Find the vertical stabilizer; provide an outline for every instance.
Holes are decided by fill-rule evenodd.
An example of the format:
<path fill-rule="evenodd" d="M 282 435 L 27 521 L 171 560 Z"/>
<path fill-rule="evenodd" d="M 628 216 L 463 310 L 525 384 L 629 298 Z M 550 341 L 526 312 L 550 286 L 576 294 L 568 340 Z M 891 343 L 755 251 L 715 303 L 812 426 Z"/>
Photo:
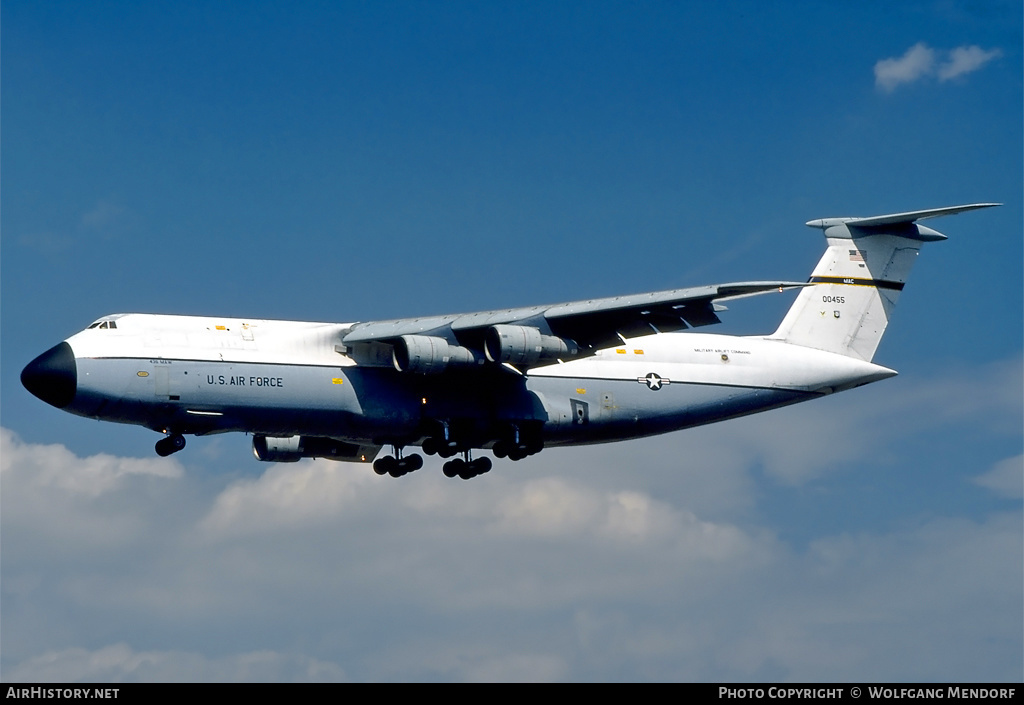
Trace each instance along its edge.
<path fill-rule="evenodd" d="M 806 225 L 824 230 L 828 248 L 808 280 L 814 285 L 802 290 L 776 332 L 771 337 L 791 343 L 870 361 L 873 357 L 923 242 L 945 240 L 946 236 L 916 222 L 921 219 L 953 214 L 1000 204 L 972 204 L 960 206 L 864 218 L 832 218 L 809 221 Z"/>

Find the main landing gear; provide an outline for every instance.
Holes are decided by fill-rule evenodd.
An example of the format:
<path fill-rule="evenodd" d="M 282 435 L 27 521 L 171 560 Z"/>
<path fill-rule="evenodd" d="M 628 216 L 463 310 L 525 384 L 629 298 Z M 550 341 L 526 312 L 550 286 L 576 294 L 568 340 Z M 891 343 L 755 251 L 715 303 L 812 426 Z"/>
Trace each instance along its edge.
<path fill-rule="evenodd" d="M 181 450 L 185 447 L 186 443 L 184 436 L 178 433 L 174 433 L 166 436 L 155 444 L 155 450 L 158 455 L 162 457 L 166 457 Z"/>
<path fill-rule="evenodd" d="M 492 461 L 487 457 L 482 457 L 472 460 L 469 451 L 464 452 L 465 459 L 459 458 L 446 462 L 443 466 L 443 472 L 447 477 L 452 478 L 457 476 L 462 479 L 467 480 L 490 471 L 492 467 Z"/>
<path fill-rule="evenodd" d="M 510 425 L 501 439 L 494 443 L 492 451 L 496 458 L 508 458 L 513 461 L 518 461 L 543 450 L 543 443 L 538 434 L 523 433 L 517 425 Z"/>
<path fill-rule="evenodd" d="M 452 435 L 449 424 L 442 421 L 439 424 L 434 434 L 424 440 L 422 447 L 424 452 L 428 455 L 437 455 L 442 458 L 449 458 L 455 455 L 459 452 L 465 450 Z"/>
<path fill-rule="evenodd" d="M 400 447 L 395 447 L 395 456 L 384 456 L 374 461 L 373 466 L 374 471 L 379 475 L 389 474 L 392 477 L 399 477 L 419 469 L 423 466 L 423 457 L 417 454 L 412 454 L 408 456 L 402 457 L 402 451 Z"/>
<path fill-rule="evenodd" d="M 527 421 L 522 424 L 509 422 L 483 433 L 477 432 L 470 426 L 444 420 L 433 420 L 428 422 L 423 429 L 428 436 L 422 441 L 423 452 L 427 455 L 436 455 L 444 459 L 462 455 L 443 464 L 443 473 L 450 478 L 469 479 L 489 472 L 492 468 L 492 460 L 487 457 L 472 458 L 472 448 L 478 448 L 488 440 L 496 438 L 491 449 L 496 458 L 517 461 L 539 452 L 543 447 L 540 423 Z M 386 456 L 374 462 L 373 467 L 378 475 L 388 474 L 395 478 L 422 467 L 423 459 L 418 454 L 402 459 L 400 446 L 395 446 L 395 457 Z"/>
<path fill-rule="evenodd" d="M 384 456 L 373 462 L 373 470 L 379 475 L 388 475 L 397 478 L 419 469 L 423 466 L 423 457 L 415 453 L 401 458 L 401 450 L 396 448 L 396 456 Z M 487 456 L 472 460 L 469 450 L 463 451 L 464 458 L 456 458 L 445 463 L 443 467 L 444 474 L 449 478 L 459 477 L 463 479 L 469 479 L 490 471 L 492 467 L 492 461 Z"/>

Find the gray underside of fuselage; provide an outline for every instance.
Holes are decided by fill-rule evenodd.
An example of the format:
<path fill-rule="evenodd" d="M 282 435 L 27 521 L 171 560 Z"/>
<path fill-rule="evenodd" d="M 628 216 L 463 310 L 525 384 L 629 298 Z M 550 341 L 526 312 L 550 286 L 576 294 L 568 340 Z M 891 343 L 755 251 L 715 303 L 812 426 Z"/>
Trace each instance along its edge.
<path fill-rule="evenodd" d="M 78 359 L 78 392 L 67 410 L 80 415 L 142 426 L 159 431 L 202 434 L 236 431 L 275 436 L 309 435 L 336 438 L 351 442 L 406 445 L 419 443 L 430 424 L 439 421 L 459 423 L 481 448 L 489 444 L 496 429 L 528 422 L 542 428 L 546 446 L 598 443 L 658 434 L 727 419 L 802 401 L 819 395 L 789 390 L 672 382 L 655 385 L 633 379 L 526 377 L 501 369 L 477 369 L 430 375 L 404 374 L 388 368 L 325 366 L 128 358 Z"/>

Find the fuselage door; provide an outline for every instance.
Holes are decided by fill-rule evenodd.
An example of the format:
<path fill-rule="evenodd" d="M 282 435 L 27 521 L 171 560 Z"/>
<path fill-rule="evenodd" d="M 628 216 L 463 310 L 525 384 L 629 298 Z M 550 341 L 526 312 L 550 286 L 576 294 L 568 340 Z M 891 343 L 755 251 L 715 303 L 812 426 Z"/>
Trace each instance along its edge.
<path fill-rule="evenodd" d="M 154 395 L 157 399 L 173 401 L 180 401 L 180 389 L 182 380 L 175 376 L 182 374 L 180 369 L 176 372 L 173 366 L 169 365 L 156 364 L 153 369 L 152 374 L 154 385 Z"/>
<path fill-rule="evenodd" d="M 159 397 L 166 398 L 170 396 L 169 367 L 158 365 L 153 369 L 154 389 L 154 396 Z"/>

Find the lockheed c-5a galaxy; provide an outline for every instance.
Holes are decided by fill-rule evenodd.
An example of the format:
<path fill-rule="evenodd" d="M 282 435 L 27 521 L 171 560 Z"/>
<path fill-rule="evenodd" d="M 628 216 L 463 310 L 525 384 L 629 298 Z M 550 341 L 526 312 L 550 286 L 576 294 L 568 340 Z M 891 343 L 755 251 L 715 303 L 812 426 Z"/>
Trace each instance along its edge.
<path fill-rule="evenodd" d="M 258 460 L 284 462 L 310 457 L 372 463 L 375 472 L 397 477 L 423 467 L 423 457 L 409 448 L 445 458 L 444 474 L 466 479 L 491 470 L 491 458 L 473 451 L 489 450 L 495 457 L 520 460 L 547 447 L 600 443 L 647 436 L 733 418 L 812 399 L 893 376 L 896 372 L 871 361 L 922 243 L 946 238 L 918 221 L 999 204 L 974 204 L 863 218 L 826 218 L 806 223 L 824 232 L 828 247 L 807 282 L 769 281 L 731 283 L 553 305 L 422 318 L 350 323 L 321 323 L 138 314 L 107 315 L 31 361 L 21 373 L 22 384 L 34 395 L 56 407 L 80 416 L 143 426 L 165 435 L 155 446 L 161 457 L 182 450 L 186 436 L 238 431 L 253 434 L 253 451 Z M 690 332 L 716 322 L 726 300 L 799 287 L 801 291 L 773 334 L 740 337 Z"/>

